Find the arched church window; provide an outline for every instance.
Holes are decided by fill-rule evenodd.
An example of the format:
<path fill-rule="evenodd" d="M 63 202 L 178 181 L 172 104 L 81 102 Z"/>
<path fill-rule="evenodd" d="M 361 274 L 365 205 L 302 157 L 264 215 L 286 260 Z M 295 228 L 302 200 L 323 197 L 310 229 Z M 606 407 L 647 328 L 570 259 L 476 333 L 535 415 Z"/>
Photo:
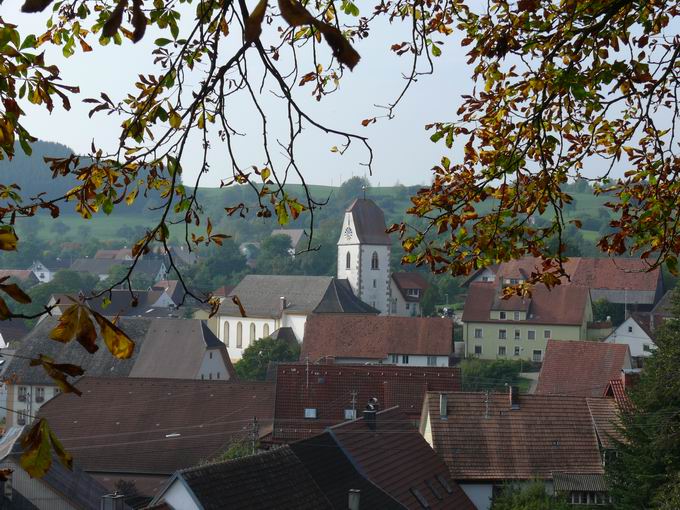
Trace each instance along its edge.
<path fill-rule="evenodd" d="M 346 269 L 350 269 L 351 267 L 351 256 L 349 250 L 346 254 Z"/>
<path fill-rule="evenodd" d="M 269 324 L 264 324 L 263 329 L 263 337 L 265 337 L 265 338 L 270 336 L 270 331 Z"/>
<path fill-rule="evenodd" d="M 223 326 L 223 341 L 225 344 L 225 346 L 229 347 L 229 322 L 225 322 Z"/>
<path fill-rule="evenodd" d="M 379 269 L 379 261 L 377 252 L 374 251 L 372 255 L 371 264 L 371 268 L 372 270 L 376 270 Z"/>
<path fill-rule="evenodd" d="M 242 348 L 242 323 L 238 321 L 237 325 L 236 342 L 236 347 L 238 348 Z"/>
<path fill-rule="evenodd" d="M 256 334 L 256 327 L 255 323 L 251 323 L 250 328 L 250 345 L 252 345 L 254 343 Z"/>

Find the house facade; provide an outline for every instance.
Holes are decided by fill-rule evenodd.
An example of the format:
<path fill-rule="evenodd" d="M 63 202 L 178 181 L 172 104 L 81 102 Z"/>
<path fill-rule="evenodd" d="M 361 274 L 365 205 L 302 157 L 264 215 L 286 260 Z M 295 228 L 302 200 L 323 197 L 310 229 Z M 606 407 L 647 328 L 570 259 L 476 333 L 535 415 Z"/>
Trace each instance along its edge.
<path fill-rule="evenodd" d="M 66 362 L 82 366 L 88 376 L 121 377 L 173 378 L 214 380 L 229 380 L 235 378 L 235 373 L 225 347 L 201 321 L 190 319 L 153 319 L 124 317 L 119 320 L 119 325 L 135 341 L 135 349 L 131 358 L 126 360 L 116 360 L 103 345 L 93 354 L 88 354 L 76 341 L 65 344 L 50 340 L 49 335 L 57 321 L 52 318 L 44 319 L 28 334 L 16 352 L 19 357 L 13 357 L 4 372 L 10 382 L 5 384 L 7 391 L 7 426 L 28 425 L 43 405 L 60 394 L 59 389 L 41 367 L 30 367 L 29 360 L 43 354 L 59 362 Z"/>
<path fill-rule="evenodd" d="M 542 362 L 549 339 L 572 340 L 584 340 L 588 338 L 588 323 L 592 321 L 592 309 L 588 288 L 573 286 L 558 286 L 551 289 L 539 286 L 533 289 L 532 296 L 526 298 L 514 296 L 509 299 L 502 299 L 503 282 L 495 282 L 474 283 L 469 286 L 463 314 L 463 336 L 466 357 L 477 357 L 483 359 L 520 359 L 536 362 Z"/>
<path fill-rule="evenodd" d="M 605 339 L 606 343 L 623 344 L 628 345 L 632 358 L 644 358 L 650 356 L 657 347 L 654 341 L 652 331 L 650 327 L 650 316 L 645 316 L 638 314 L 632 314 Z"/>

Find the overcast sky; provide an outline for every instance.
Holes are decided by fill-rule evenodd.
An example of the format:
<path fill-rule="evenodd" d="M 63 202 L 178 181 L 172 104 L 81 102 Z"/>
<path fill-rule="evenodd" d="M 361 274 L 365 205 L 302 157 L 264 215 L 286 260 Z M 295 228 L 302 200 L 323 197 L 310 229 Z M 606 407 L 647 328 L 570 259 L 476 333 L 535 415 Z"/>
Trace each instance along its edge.
<path fill-rule="evenodd" d="M 408 56 L 398 57 L 388 50 L 392 44 L 405 39 L 403 27 L 382 25 L 366 40 L 355 45 L 363 58 L 353 72 L 347 72 L 339 92 L 318 102 L 310 98 L 311 87 L 295 87 L 296 97 L 316 118 L 341 129 L 352 130 L 369 137 L 375 152 L 373 175 L 370 179 L 373 185 L 420 184 L 430 181 L 430 169 L 446 151 L 444 145 L 432 143 L 423 125 L 434 121 L 453 119 L 460 102 L 460 95 L 472 90 L 471 72 L 457 36 L 447 38 L 443 56 L 435 60 L 435 75 L 420 77 L 397 110 L 397 117 L 390 121 L 384 120 L 366 128 L 361 126 L 361 120 L 382 113 L 374 105 L 387 103 L 396 96 L 403 85 L 402 73 L 411 65 Z M 95 47 L 92 53 L 78 53 L 69 59 L 62 58 L 60 49 L 47 49 L 47 58 L 61 68 L 64 83 L 80 86 L 81 92 L 68 113 L 57 107 L 50 115 L 42 108 L 27 107 L 28 118 L 25 122 L 31 133 L 41 139 L 63 143 L 79 153 L 87 152 L 93 138 L 100 146 L 112 148 L 118 138 L 120 118 L 98 114 L 91 119 L 86 115 L 91 106 L 81 102 L 83 98 L 99 96 L 99 91 L 107 91 L 114 101 L 123 98 L 126 92 L 131 90 L 138 73 L 159 73 L 151 64 L 151 43 L 159 35 L 148 29 L 144 40 L 136 45 L 126 40 L 122 46 Z M 342 141 L 308 129 L 299 148 L 299 158 L 308 183 L 337 185 L 353 175 L 365 175 L 366 169 L 361 164 L 368 156 L 358 145 L 344 156 L 331 153 L 329 149 Z M 255 112 L 239 104 L 229 113 L 235 124 L 250 135 L 237 140 L 240 164 L 244 165 L 264 163 Z M 25 15 L 20 13 L 20 2 L 6 2 L 0 6 L 0 15 L 8 22 L 18 24 L 22 34 L 43 32 L 48 13 Z M 211 171 L 203 178 L 202 185 L 216 186 L 230 175 L 225 152 L 215 138 L 211 159 Z M 185 182 L 193 179 L 200 164 L 200 146 L 196 143 L 195 149 L 190 151 L 184 164 Z M 266 91 L 265 105 L 271 104 L 272 131 L 285 129 L 283 116 L 270 92 Z M 282 155 L 277 163 L 285 161 Z"/>

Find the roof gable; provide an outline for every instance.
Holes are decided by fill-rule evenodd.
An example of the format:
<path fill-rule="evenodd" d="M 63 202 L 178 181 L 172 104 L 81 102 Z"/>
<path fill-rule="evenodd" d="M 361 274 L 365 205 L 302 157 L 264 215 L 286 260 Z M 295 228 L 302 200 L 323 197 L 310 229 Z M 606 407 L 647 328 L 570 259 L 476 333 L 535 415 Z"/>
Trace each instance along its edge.
<path fill-rule="evenodd" d="M 618 377 L 622 369 L 630 367 L 630 352 L 627 344 L 618 344 L 593 341 L 569 341 L 549 340 L 547 346 L 536 389 L 536 394 L 557 394 L 600 397 L 611 379 Z"/>
<path fill-rule="evenodd" d="M 364 244 L 375 245 L 392 245 L 391 240 L 389 236 L 386 232 L 386 225 L 383 211 L 372 200 L 363 198 L 364 199 L 355 199 L 346 211 L 351 214 L 359 241 Z"/>

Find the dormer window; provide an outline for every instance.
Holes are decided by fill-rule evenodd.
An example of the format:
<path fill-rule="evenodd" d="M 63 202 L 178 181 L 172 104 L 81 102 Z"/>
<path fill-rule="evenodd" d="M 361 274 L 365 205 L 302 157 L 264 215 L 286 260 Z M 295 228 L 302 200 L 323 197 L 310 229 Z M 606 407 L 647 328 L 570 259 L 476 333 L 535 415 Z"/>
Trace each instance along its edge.
<path fill-rule="evenodd" d="M 408 296 L 417 297 L 419 296 L 419 289 L 407 289 L 407 294 Z"/>
<path fill-rule="evenodd" d="M 501 320 L 505 320 L 506 318 L 506 312 L 502 311 L 499 314 L 499 316 Z"/>

